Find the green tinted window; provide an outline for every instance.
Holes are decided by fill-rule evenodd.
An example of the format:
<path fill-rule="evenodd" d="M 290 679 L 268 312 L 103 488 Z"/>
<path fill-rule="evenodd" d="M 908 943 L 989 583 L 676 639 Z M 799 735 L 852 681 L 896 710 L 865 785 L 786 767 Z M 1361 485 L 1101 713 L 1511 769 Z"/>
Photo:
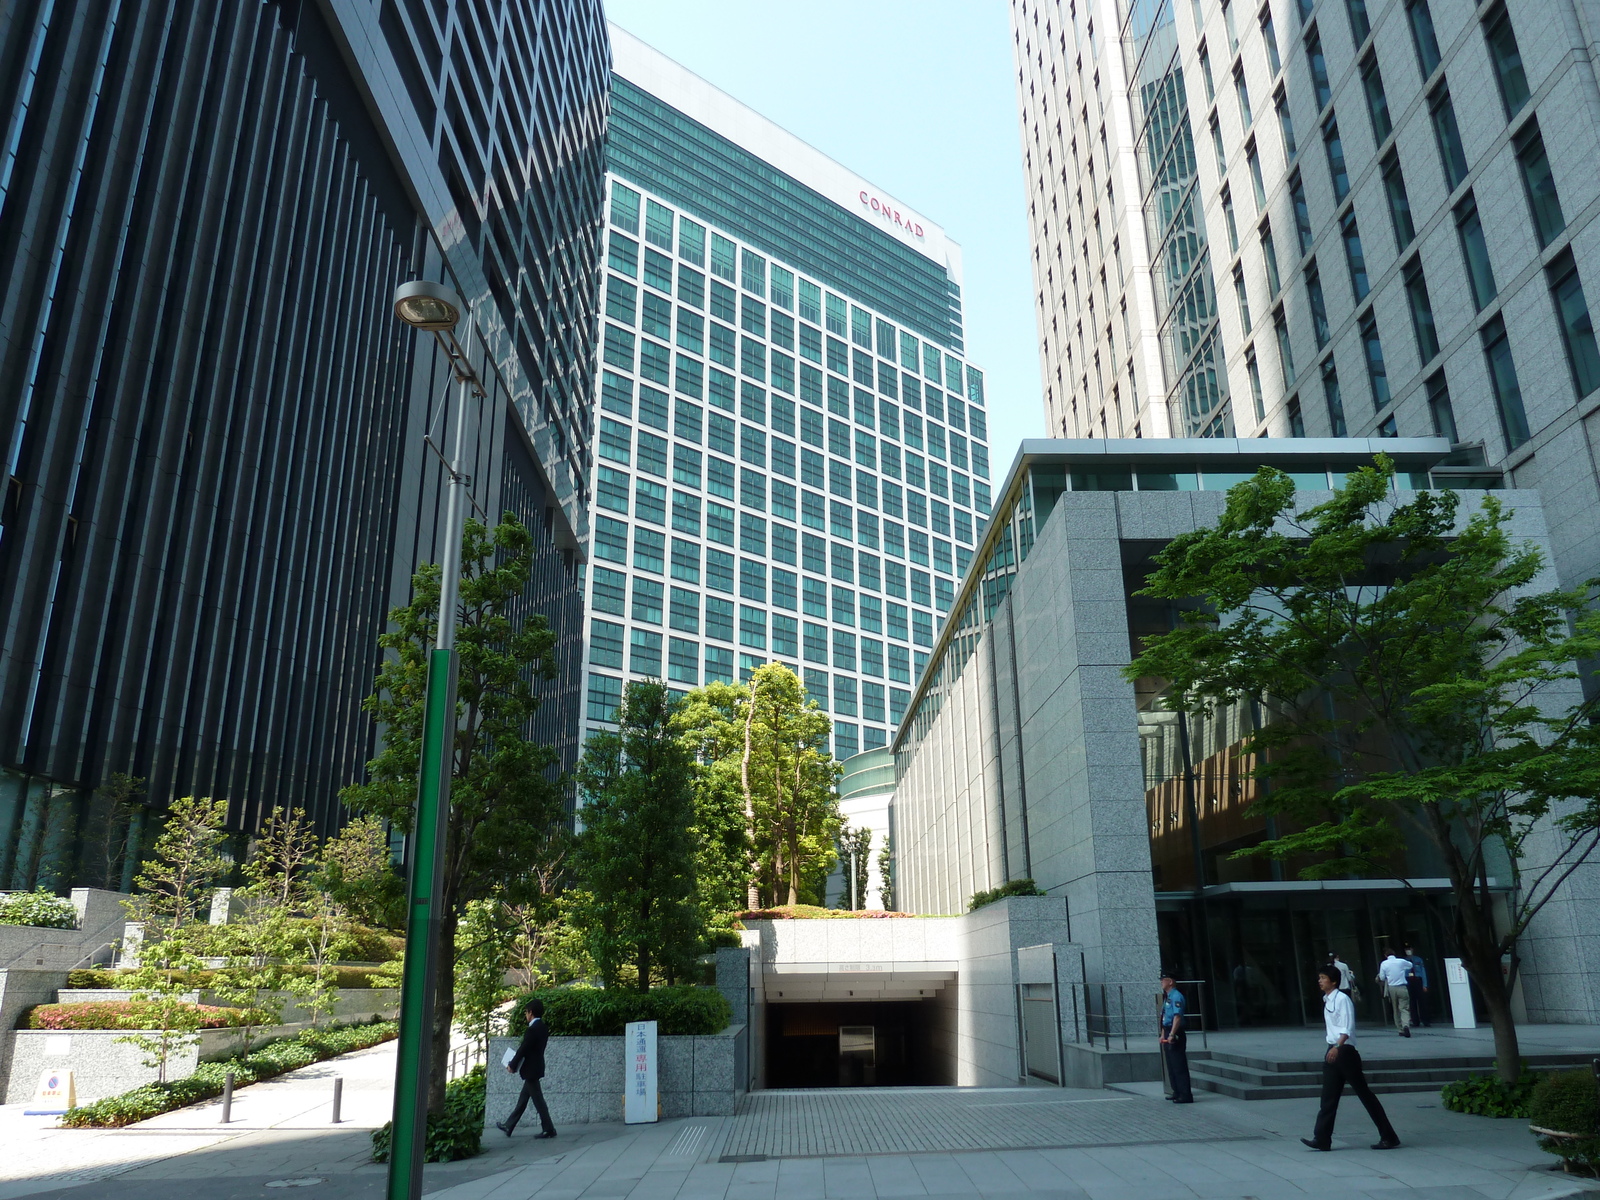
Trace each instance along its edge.
<path fill-rule="evenodd" d="M 648 242 L 670 252 L 673 247 L 673 212 L 652 199 L 646 203 L 646 222 L 645 235 Z"/>
<path fill-rule="evenodd" d="M 611 224 L 635 234 L 639 231 L 639 216 L 640 194 L 617 181 L 613 181 L 611 191 Z"/>
<path fill-rule="evenodd" d="M 685 217 L 679 220 L 678 244 L 680 257 L 701 266 L 705 264 L 705 247 L 706 231 L 703 226 Z"/>
<path fill-rule="evenodd" d="M 772 304 L 793 312 L 794 305 L 793 294 L 794 275 L 784 268 L 773 263 L 770 273 L 771 296 Z"/>
<path fill-rule="evenodd" d="M 733 242 L 714 232 L 711 236 L 711 273 L 733 282 L 736 278 L 736 248 Z"/>
<path fill-rule="evenodd" d="M 766 280 L 766 259 L 748 250 L 743 250 L 741 256 L 742 269 L 741 280 L 743 288 L 759 296 L 765 296 Z"/>
<path fill-rule="evenodd" d="M 1072 491 L 1133 491 L 1132 474 L 1126 466 L 1108 466 L 1091 469 L 1073 468 L 1072 475 Z"/>
<path fill-rule="evenodd" d="M 817 285 L 801 280 L 799 284 L 799 314 L 802 319 L 817 325 L 821 325 L 821 290 Z"/>

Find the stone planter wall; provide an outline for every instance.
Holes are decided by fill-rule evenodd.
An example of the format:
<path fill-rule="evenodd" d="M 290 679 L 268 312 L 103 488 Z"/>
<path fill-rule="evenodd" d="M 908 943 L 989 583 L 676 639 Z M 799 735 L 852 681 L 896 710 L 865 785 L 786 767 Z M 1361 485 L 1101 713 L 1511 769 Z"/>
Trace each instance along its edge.
<path fill-rule="evenodd" d="M 663 1036 L 658 1039 L 658 1094 L 662 1117 L 729 1115 L 743 1090 L 737 1069 L 746 1027 L 740 1023 L 712 1036 Z M 600 1122 L 622 1122 L 624 1100 L 624 1039 L 620 1037 L 554 1037 L 548 1041 L 543 1091 L 556 1126 Z M 507 1073 L 501 1063 L 507 1049 L 515 1050 L 517 1038 L 493 1038 L 490 1045 L 485 1129 L 492 1133 L 494 1124 L 507 1118 L 521 1089 L 521 1079 Z M 521 1124 L 537 1126 L 537 1117 L 530 1108 Z"/>
<path fill-rule="evenodd" d="M 130 1031 L 106 1030 L 0 1030 L 0 1051 L 9 1043 L 9 1068 L 0 1079 L 0 1092 L 6 1104 L 31 1100 L 41 1074 L 45 1069 L 72 1070 L 79 1102 L 86 1103 L 155 1081 L 158 1071 L 142 1064 L 146 1053 L 134 1045 L 116 1041 Z M 392 1020 L 398 1012 L 398 989 L 341 989 L 335 1015 L 321 1018 L 321 1025 L 352 1023 L 378 1017 Z M 201 1030 L 199 1045 L 173 1055 L 168 1061 L 168 1079 L 190 1075 L 199 1061 L 231 1056 L 246 1049 L 243 1029 Z M 292 1006 L 284 1006 L 284 1023 L 254 1030 L 250 1042 L 256 1046 L 277 1038 L 299 1035 L 313 1027 L 308 1016 Z M 131 993 L 81 990 L 83 998 L 126 999 Z M 62 990 L 68 1003 L 77 998 L 78 991 Z"/>

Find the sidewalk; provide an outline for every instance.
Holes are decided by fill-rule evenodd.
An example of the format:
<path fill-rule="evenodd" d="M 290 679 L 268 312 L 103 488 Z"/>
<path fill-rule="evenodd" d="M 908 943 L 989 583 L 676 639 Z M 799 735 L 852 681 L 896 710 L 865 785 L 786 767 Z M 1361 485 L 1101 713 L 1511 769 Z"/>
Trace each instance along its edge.
<path fill-rule="evenodd" d="M 0 1199 L 92 1200 L 111 1195 L 124 1200 L 263 1200 L 284 1195 L 285 1181 L 320 1180 L 290 1193 L 325 1200 L 380 1200 L 388 1168 L 371 1162 L 370 1131 L 390 1119 L 395 1047 L 393 1042 L 320 1063 L 236 1091 L 229 1126 L 220 1126 L 220 1097 L 119 1130 L 55 1129 L 54 1118 L 22 1116 L 23 1104 L 0 1106 Z M 519 1137 L 510 1146 L 485 1142 L 491 1152 L 461 1163 L 428 1165 L 424 1187 L 434 1191 L 612 1135 L 610 1127 L 596 1127 L 577 1137 L 563 1137 L 559 1148 Z M 341 1124 L 330 1124 L 333 1077 L 344 1078 Z"/>
<path fill-rule="evenodd" d="M 1553 1173 L 1522 1122 L 1461 1116 L 1439 1108 L 1436 1094 L 1390 1096 L 1384 1102 L 1405 1144 L 1395 1152 L 1370 1151 L 1373 1131 L 1358 1102 L 1346 1098 L 1332 1154 L 1316 1154 L 1299 1145 L 1315 1114 L 1316 1100 L 1239 1101 L 1203 1093 L 1192 1107 L 1166 1104 L 1156 1083 L 1102 1091 L 1043 1088 L 892 1088 L 755 1093 L 733 1117 L 671 1120 L 648 1126 L 597 1125 L 564 1129 L 555 1141 L 536 1141 L 528 1127 L 509 1140 L 491 1131 L 480 1157 L 426 1169 L 424 1192 L 433 1200 L 783 1200 L 922 1198 L 928 1200 L 1264 1200 L 1336 1194 L 1343 1200 L 1517 1200 L 1600 1192 L 1600 1183 Z M 211 1101 L 123 1130 L 78 1131 L 49 1129 L 50 1118 L 22 1118 L 20 1106 L 0 1107 L 0 1200 L 272 1200 L 291 1188 L 309 1200 L 381 1200 L 387 1169 L 370 1162 L 369 1130 L 388 1119 L 393 1043 L 297 1071 L 237 1093 L 232 1124 L 219 1127 L 220 1101 Z M 345 1078 L 344 1125 L 329 1125 L 332 1078 Z"/>

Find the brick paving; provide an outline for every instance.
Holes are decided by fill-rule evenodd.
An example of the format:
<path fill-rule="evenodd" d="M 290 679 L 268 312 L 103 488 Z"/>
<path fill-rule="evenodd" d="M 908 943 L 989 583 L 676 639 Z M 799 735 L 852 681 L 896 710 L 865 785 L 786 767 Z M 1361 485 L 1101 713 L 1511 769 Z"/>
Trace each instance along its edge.
<path fill-rule="evenodd" d="M 1211 1118 L 1192 1106 L 1176 1106 L 1164 1100 L 1101 1092 L 1066 1092 L 1056 1089 L 906 1089 L 756 1092 L 746 1096 L 729 1124 L 721 1155 L 725 1162 L 760 1157 L 778 1158 L 1127 1145 L 1149 1143 L 1208 1142 L 1259 1137 L 1260 1133 Z"/>

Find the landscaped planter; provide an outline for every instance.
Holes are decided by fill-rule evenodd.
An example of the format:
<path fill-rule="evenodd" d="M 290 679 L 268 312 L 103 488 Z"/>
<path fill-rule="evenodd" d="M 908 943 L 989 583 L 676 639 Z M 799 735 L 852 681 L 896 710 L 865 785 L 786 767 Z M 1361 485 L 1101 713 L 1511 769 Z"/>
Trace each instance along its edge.
<path fill-rule="evenodd" d="M 739 1067 L 746 1027 L 733 1024 L 719 1034 L 696 1036 L 663 1036 L 658 1038 L 658 1094 L 662 1117 L 730 1115 L 741 1092 Z M 551 1037 L 547 1044 L 543 1091 L 556 1126 L 623 1121 L 625 1042 L 621 1035 L 605 1037 Z M 489 1046 L 485 1130 L 496 1137 L 493 1125 L 509 1116 L 522 1086 L 520 1078 L 507 1073 L 501 1063 L 506 1051 L 516 1049 L 518 1038 L 493 1038 Z M 530 1107 L 522 1122 L 538 1122 Z"/>
<path fill-rule="evenodd" d="M 4 1085 L 4 1103 L 20 1103 L 31 1099 L 44 1070 L 72 1070 L 78 1101 L 81 1105 L 155 1081 L 158 1069 L 142 1065 L 147 1053 L 132 1043 L 119 1043 L 117 1039 L 136 1032 L 153 1036 L 151 1031 L 103 1030 L 20 1030 L 0 1031 L 0 1037 L 12 1041 L 9 1069 Z M 340 991 L 334 1014 L 319 1017 L 319 1025 L 345 1024 L 377 1017 L 393 1019 L 398 1009 L 398 989 L 346 989 Z M 199 1060 L 227 1057 L 247 1049 L 243 1028 L 201 1030 L 198 1045 L 173 1053 L 166 1066 L 169 1081 L 191 1074 Z M 255 1047 L 275 1038 L 297 1035 L 313 1027 L 308 1015 L 286 1004 L 283 1024 L 254 1027 L 250 1040 Z M 124 999 L 128 992 L 65 991 L 72 999 L 91 994 L 97 999 Z"/>

